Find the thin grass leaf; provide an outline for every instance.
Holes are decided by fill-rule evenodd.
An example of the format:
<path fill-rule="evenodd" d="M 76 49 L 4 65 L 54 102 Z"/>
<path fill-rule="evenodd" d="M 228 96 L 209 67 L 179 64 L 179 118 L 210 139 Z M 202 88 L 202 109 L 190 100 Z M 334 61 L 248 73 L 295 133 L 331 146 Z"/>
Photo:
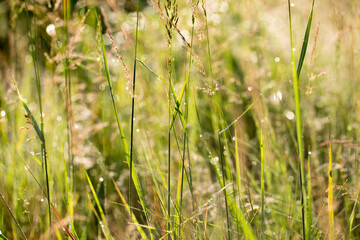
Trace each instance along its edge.
<path fill-rule="evenodd" d="M 103 231 L 106 239 L 114 240 L 112 239 L 114 239 L 111 235 L 107 221 L 103 210 L 92 183 L 86 171 L 85 172 L 86 178 L 90 187 L 92 194 L 94 198 L 95 202 L 100 214 L 100 218 L 102 222 L 100 224 Z"/>
<path fill-rule="evenodd" d="M 40 128 L 34 116 L 27 105 L 25 101 L 22 97 L 18 88 L 18 86 L 16 81 L 13 77 L 13 81 L 17 91 L 18 95 L 19 98 L 23 105 L 23 106 L 31 120 L 35 131 L 36 131 L 38 137 L 43 144 L 44 142 L 44 137 L 43 133 Z"/>
<path fill-rule="evenodd" d="M 302 67 L 305 57 L 307 49 L 308 42 L 310 33 L 311 25 L 312 21 L 314 4 L 315 0 L 313 0 L 309 18 L 308 19 L 307 27 L 305 33 L 303 43 L 299 60 L 297 68 L 297 77 L 299 80 Z"/>

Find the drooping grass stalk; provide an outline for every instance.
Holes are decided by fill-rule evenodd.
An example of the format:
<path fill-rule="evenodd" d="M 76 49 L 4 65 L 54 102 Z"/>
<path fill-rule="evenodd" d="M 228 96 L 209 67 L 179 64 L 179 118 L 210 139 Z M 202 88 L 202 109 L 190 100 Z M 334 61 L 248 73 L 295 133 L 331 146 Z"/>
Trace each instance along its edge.
<path fill-rule="evenodd" d="M 44 115 L 42 107 L 41 88 L 39 64 L 39 57 L 37 40 L 37 31 L 36 8 L 36 2 L 34 2 L 34 27 L 35 29 L 34 34 L 31 29 L 32 24 L 29 16 L 29 12 L 26 0 L 25 1 L 25 8 L 27 19 L 30 35 L 30 42 L 34 47 L 31 52 L 33 60 L 36 85 L 38 98 L 38 102 L 40 113 L 40 128 L 43 135 L 43 141 L 41 141 L 41 151 L 43 170 L 44 172 L 47 191 L 48 201 L 48 207 L 49 227 L 51 227 L 51 218 L 50 195 L 49 182 L 48 165 L 46 147 L 45 143 L 44 128 L 44 118 L 43 120 Z"/>
<path fill-rule="evenodd" d="M 30 166 L 27 166 L 25 162 L 17 152 L 15 153 L 17 154 L 19 159 L 21 160 L 25 167 L 25 168 L 30 174 L 34 180 L 37 184 L 39 188 L 42 192 L 45 197 L 48 198 L 48 196 L 47 194 L 36 177 L 35 176 L 29 167 Z M 73 235 L 70 230 L 69 230 L 62 224 L 63 220 L 60 216 L 56 209 L 54 205 L 50 202 L 50 205 L 55 214 L 59 221 L 59 222 L 63 229 L 72 240 L 76 240 L 75 239 Z M 37 125 L 36 121 L 35 120 L 34 125 Z M 19 95 L 21 100 L 22 100 L 21 96 Z M 23 105 L 26 106 L 26 104 Z M 17 86 L 16 87 L 17 89 Z M 28 112 L 28 109 L 27 110 Z"/>
<path fill-rule="evenodd" d="M 305 174 L 304 165 L 304 151 L 302 137 L 302 131 L 301 110 L 300 103 L 299 84 L 298 79 L 299 79 L 303 63 L 305 56 L 309 38 L 313 14 L 314 0 L 312 2 L 311 12 L 310 13 L 302 47 L 299 61 L 297 69 L 295 64 L 294 49 L 293 41 L 292 28 L 291 7 L 290 0 L 288 0 L 289 25 L 290 29 L 290 34 L 291 56 L 292 62 L 293 84 L 294 94 L 297 132 L 298 150 L 300 165 L 300 183 L 301 187 L 302 221 L 303 236 L 304 240 L 308 234 L 306 234 L 306 214 L 305 209 L 307 209 L 306 205 L 306 201 L 303 200 L 306 199 Z"/>
<path fill-rule="evenodd" d="M 312 217 L 312 195 L 311 176 L 311 150 L 309 146 L 308 151 L 308 177 L 307 181 L 308 185 L 307 208 L 307 220 L 306 239 L 311 239 L 311 235 Z"/>
<path fill-rule="evenodd" d="M 0 192 L 0 196 L 3 201 L 3 202 L 8 210 L 11 216 L 15 222 L 20 231 L 23 236 L 25 240 L 27 240 L 27 237 L 24 232 L 15 216 L 10 207 L 6 201 L 3 195 Z"/>
<path fill-rule="evenodd" d="M 121 140 L 123 145 L 126 159 L 129 169 L 130 167 L 130 153 L 124 132 L 120 122 L 119 117 L 117 111 L 116 104 L 114 98 L 112 84 L 107 59 L 105 46 L 102 34 L 100 25 L 100 21 L 98 21 L 98 28 L 100 37 L 103 56 L 104 68 L 105 68 L 106 76 L 109 88 L 110 95 L 117 123 L 118 129 L 120 133 Z M 146 204 L 142 189 L 136 170 L 135 166 L 133 166 L 132 169 L 132 179 L 142 207 L 147 221 L 150 226 L 151 222 L 149 214 L 147 210 Z M 152 235 L 151 229 L 149 229 L 151 237 L 152 237 L 153 233 Z"/>
<path fill-rule="evenodd" d="M 137 16 L 136 25 L 135 42 L 134 65 L 133 72 L 132 93 L 131 121 L 131 125 L 130 146 L 130 154 L 129 181 L 129 195 L 130 213 L 129 213 L 131 218 L 132 213 L 131 206 L 131 186 L 132 178 L 133 158 L 133 141 L 134 135 L 133 137 L 134 120 L 135 108 L 134 110 L 135 100 L 135 86 L 136 74 L 137 54 L 138 33 L 139 15 L 139 10 L 140 6 L 139 5 L 139 0 L 137 2 Z"/>
<path fill-rule="evenodd" d="M 260 123 L 260 132 L 259 136 L 260 150 L 261 168 L 261 175 L 260 179 L 261 183 L 261 232 L 261 239 L 265 238 L 264 237 L 264 181 L 265 183 L 264 174 L 264 149 L 263 136 L 263 132 L 262 123 Z"/>
<path fill-rule="evenodd" d="M 329 140 L 329 144 L 328 161 L 329 166 L 328 167 L 328 204 L 329 224 L 329 239 L 331 240 L 335 239 L 334 232 L 334 217 L 333 198 L 333 192 L 332 173 L 332 163 L 331 144 L 331 140 Z"/>

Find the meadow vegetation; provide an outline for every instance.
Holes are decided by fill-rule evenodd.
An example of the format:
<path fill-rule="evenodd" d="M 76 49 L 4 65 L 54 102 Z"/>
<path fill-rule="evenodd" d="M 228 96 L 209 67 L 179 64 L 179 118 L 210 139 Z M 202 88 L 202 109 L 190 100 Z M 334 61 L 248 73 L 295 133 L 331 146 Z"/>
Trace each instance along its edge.
<path fill-rule="evenodd" d="M 358 140 L 360 118 L 359 93 L 360 2 L 355 0 L 330 1 L 298 0 L 77 0 L 7 0 L 0 3 L 0 239 L 281 239 L 360 239 L 359 171 Z"/>

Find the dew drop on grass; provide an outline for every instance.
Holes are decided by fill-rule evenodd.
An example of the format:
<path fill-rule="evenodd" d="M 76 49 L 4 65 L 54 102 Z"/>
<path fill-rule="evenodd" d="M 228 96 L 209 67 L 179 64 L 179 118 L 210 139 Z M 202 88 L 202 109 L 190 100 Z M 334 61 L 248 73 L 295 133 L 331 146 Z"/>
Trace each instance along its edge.
<path fill-rule="evenodd" d="M 103 182 L 104 180 L 101 176 L 99 180 L 101 182 Z"/>
<path fill-rule="evenodd" d="M 135 130 L 138 132 L 141 130 L 137 129 Z"/>
<path fill-rule="evenodd" d="M 57 116 L 56 120 L 57 118 L 57 121 L 61 122 L 62 121 L 62 117 L 61 116 Z"/>
<path fill-rule="evenodd" d="M 251 92 L 253 89 L 253 87 L 249 86 L 248 88 L 248 92 L 249 90 Z"/>
<path fill-rule="evenodd" d="M 42 197 L 40 201 L 43 202 L 44 200 Z"/>
<path fill-rule="evenodd" d="M 49 36 L 54 37 L 56 36 L 56 31 L 55 26 L 54 24 L 50 24 L 46 27 L 46 31 Z"/>
<path fill-rule="evenodd" d="M 125 88 L 128 92 L 129 88 L 128 87 Z"/>
<path fill-rule="evenodd" d="M 215 157 L 210 160 L 211 164 L 215 165 L 219 160 L 219 157 L 215 156 L 217 157 Z"/>
<path fill-rule="evenodd" d="M 28 171 L 29 169 L 29 168 L 26 164 L 25 166 L 25 170 Z"/>
<path fill-rule="evenodd" d="M 310 155 L 313 153 L 310 151 L 307 153 Z"/>
<path fill-rule="evenodd" d="M 234 141 L 237 139 L 234 137 L 231 139 Z"/>
<path fill-rule="evenodd" d="M 133 121 L 135 121 L 135 118 L 133 118 Z"/>
<path fill-rule="evenodd" d="M 98 56 L 96 60 L 99 62 L 100 60 L 100 58 Z"/>
<path fill-rule="evenodd" d="M 292 6 L 290 7 L 294 7 L 294 3 L 289 4 Z"/>
<path fill-rule="evenodd" d="M 275 57 L 274 61 L 277 63 L 280 62 L 280 57 Z"/>
<path fill-rule="evenodd" d="M 6 112 L 4 111 L 5 110 L 1 111 L 1 116 L 4 117 L 6 116 Z"/>
<path fill-rule="evenodd" d="M 293 120 L 295 116 L 295 115 L 292 111 L 286 110 L 284 114 L 286 115 L 284 116 L 290 120 Z"/>
<path fill-rule="evenodd" d="M 270 213 L 270 209 L 266 209 L 265 211 L 266 213 Z"/>
<path fill-rule="evenodd" d="M 203 137 L 201 133 L 199 137 L 202 138 Z"/>
<path fill-rule="evenodd" d="M 294 52 L 297 50 L 294 48 L 291 50 Z"/>

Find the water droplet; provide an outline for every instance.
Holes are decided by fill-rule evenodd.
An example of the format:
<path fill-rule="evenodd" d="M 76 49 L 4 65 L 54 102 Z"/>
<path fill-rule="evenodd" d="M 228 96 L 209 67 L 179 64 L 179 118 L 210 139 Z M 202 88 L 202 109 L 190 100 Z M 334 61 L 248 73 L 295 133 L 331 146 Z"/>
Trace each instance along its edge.
<path fill-rule="evenodd" d="M 234 137 L 231 139 L 234 141 L 237 139 Z"/>
<path fill-rule="evenodd" d="M 285 114 L 286 118 L 290 119 L 288 120 L 293 120 L 295 116 L 295 115 L 292 111 L 286 110 L 284 114 Z"/>
<path fill-rule="evenodd" d="M 5 110 L 1 111 L 1 116 L 4 117 L 6 116 L 6 112 L 4 111 Z"/>
<path fill-rule="evenodd" d="M 141 130 L 137 129 L 135 130 L 138 132 Z"/>
<path fill-rule="evenodd" d="M 211 164 L 215 165 L 219 160 L 219 157 L 215 156 L 217 157 L 215 157 L 210 160 Z"/>
<path fill-rule="evenodd" d="M 270 209 L 266 209 L 265 211 L 266 213 L 270 213 Z"/>
<path fill-rule="evenodd" d="M 32 150 L 30 153 L 33 157 L 35 154 Z"/>
<path fill-rule="evenodd" d="M 310 151 L 307 153 L 310 155 L 313 153 Z"/>
<path fill-rule="evenodd" d="M 274 61 L 278 63 L 279 61 L 280 63 L 280 57 L 275 57 Z"/>
<path fill-rule="evenodd" d="M 96 60 L 99 62 L 100 60 L 100 58 L 98 56 Z"/>
<path fill-rule="evenodd" d="M 101 182 L 103 182 L 104 180 L 101 176 L 99 180 Z"/>
<path fill-rule="evenodd" d="M 129 87 L 124 88 L 128 91 L 129 89 Z"/>
<path fill-rule="evenodd" d="M 264 123 L 264 119 L 261 119 L 261 123 Z"/>
<path fill-rule="evenodd" d="M 56 29 L 54 24 L 50 24 L 46 27 L 46 31 L 49 36 L 54 37 L 56 36 Z"/>
<path fill-rule="evenodd" d="M 29 169 L 29 168 L 26 164 L 25 166 L 25 170 L 28 171 Z"/>
<path fill-rule="evenodd" d="M 43 202 L 44 200 L 42 197 L 40 201 Z"/>
<path fill-rule="evenodd" d="M 297 50 L 294 48 L 291 50 L 294 52 Z"/>
<path fill-rule="evenodd" d="M 201 133 L 199 137 L 202 138 L 203 137 Z"/>
<path fill-rule="evenodd" d="M 227 153 L 229 152 L 225 151 L 223 153 L 225 156 L 229 154 Z"/>
<path fill-rule="evenodd" d="M 253 89 L 253 87 L 249 86 L 248 89 L 248 91 L 252 91 Z"/>
<path fill-rule="evenodd" d="M 133 121 L 135 121 L 135 117 L 134 116 Z"/>
<path fill-rule="evenodd" d="M 57 116 L 56 120 L 57 118 L 57 121 L 61 122 L 59 121 L 62 121 L 62 117 L 61 116 Z"/>
<path fill-rule="evenodd" d="M 293 7 L 294 7 L 294 3 L 291 3 L 290 6 Z"/>

